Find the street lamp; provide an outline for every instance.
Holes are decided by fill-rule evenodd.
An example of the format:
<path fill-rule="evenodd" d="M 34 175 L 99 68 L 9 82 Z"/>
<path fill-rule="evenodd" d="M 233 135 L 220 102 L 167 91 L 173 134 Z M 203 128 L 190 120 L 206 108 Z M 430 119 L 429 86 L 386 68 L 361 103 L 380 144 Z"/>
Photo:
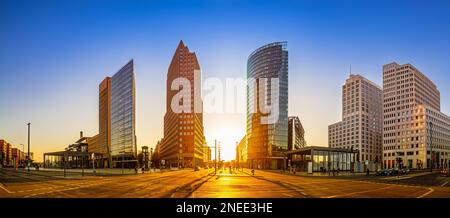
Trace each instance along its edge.
<path fill-rule="evenodd" d="M 149 167 L 151 173 L 152 164 L 153 150 L 153 148 L 150 148 L 150 155 L 149 160 L 150 164 Z"/>
<path fill-rule="evenodd" d="M 430 172 L 434 171 L 433 170 L 433 157 L 434 159 L 433 153 L 433 149 L 432 151 L 433 147 L 433 124 L 430 120 L 429 124 L 430 128 L 430 165 L 431 163 L 430 168 Z"/>
<path fill-rule="evenodd" d="M 24 144 L 19 144 L 22 145 L 22 153 L 25 154 Z M 19 161 L 22 162 L 22 166 L 23 164 L 23 160 L 21 160 L 23 157 L 18 159 L 20 160 Z M 20 156 L 20 151 L 19 154 Z"/>
<path fill-rule="evenodd" d="M 30 127 L 31 123 L 29 123 L 27 124 L 28 128 L 28 150 L 27 154 L 28 152 L 27 157 L 27 170 L 29 175 L 30 171 Z"/>

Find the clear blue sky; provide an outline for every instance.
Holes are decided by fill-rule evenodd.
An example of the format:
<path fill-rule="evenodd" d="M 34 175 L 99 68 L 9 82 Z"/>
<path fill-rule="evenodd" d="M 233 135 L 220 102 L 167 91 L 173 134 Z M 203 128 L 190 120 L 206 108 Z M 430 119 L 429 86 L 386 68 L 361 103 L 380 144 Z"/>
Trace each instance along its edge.
<path fill-rule="evenodd" d="M 154 146 L 162 136 L 162 122 L 165 111 L 165 78 L 168 66 L 179 40 L 183 39 L 190 49 L 196 52 L 202 68 L 204 78 L 215 77 L 223 78 L 245 76 L 247 56 L 261 45 L 275 41 L 287 41 L 289 53 L 289 114 L 299 116 L 305 127 L 309 145 L 327 145 L 327 125 L 340 120 L 340 89 L 348 74 L 350 63 L 354 73 L 359 73 L 381 85 L 381 65 L 394 61 L 413 64 L 435 82 L 441 92 L 442 111 L 450 115 L 450 1 L 244 1 L 84 1 L 39 1 L 1 0 L 0 8 L 0 138 L 4 138 L 17 146 L 21 143 L 26 143 L 26 122 L 32 122 L 33 144 L 38 157 L 45 151 L 59 150 L 76 139 L 80 129 L 90 136 L 98 132 L 98 83 L 106 76 L 114 73 L 131 58 L 135 59 L 137 94 L 137 129 L 138 145 Z M 224 149 L 234 151 L 232 142 L 238 141 L 245 133 L 245 116 L 241 114 L 219 116 L 205 115 L 205 129 L 207 140 L 218 138 L 221 131 L 235 130 L 222 141 L 229 140 Z"/>

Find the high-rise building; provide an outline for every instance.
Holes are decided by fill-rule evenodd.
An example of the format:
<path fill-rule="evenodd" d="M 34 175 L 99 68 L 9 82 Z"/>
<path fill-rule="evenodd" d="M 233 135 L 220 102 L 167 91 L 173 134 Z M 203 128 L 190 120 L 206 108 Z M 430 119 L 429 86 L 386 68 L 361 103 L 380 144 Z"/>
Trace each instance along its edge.
<path fill-rule="evenodd" d="M 385 168 L 397 168 L 401 167 L 416 168 L 443 167 L 448 166 L 450 157 L 450 117 L 440 112 L 440 93 L 434 83 L 411 64 L 405 64 L 401 65 L 394 62 L 383 66 L 383 91 L 384 98 L 383 109 L 384 113 L 383 152 L 383 163 Z"/>
<path fill-rule="evenodd" d="M 111 155 L 114 157 L 124 156 L 127 158 L 133 159 L 137 157 L 137 145 L 135 131 L 135 87 L 134 68 L 133 59 L 115 74 L 111 77 L 111 96 L 110 109 L 111 119 L 110 123 L 111 127 Z"/>
<path fill-rule="evenodd" d="M 256 50 L 249 56 L 247 64 L 247 79 L 250 81 L 247 87 L 247 129 L 246 134 L 248 146 L 248 160 L 251 168 L 266 168 L 279 169 L 283 168 L 285 152 L 288 148 L 288 54 L 286 42 L 275 42 L 261 47 Z M 274 106 L 276 110 L 271 112 L 261 111 L 262 105 Z M 275 116 L 275 120 L 263 120 L 271 116 Z M 272 81 L 278 81 L 278 84 L 272 88 Z"/>
<path fill-rule="evenodd" d="M 351 75 L 346 81 L 342 88 L 342 121 L 329 126 L 329 147 L 333 148 L 352 149 L 357 152 L 356 157 L 357 163 L 363 163 L 360 169 L 365 170 L 368 166 L 372 171 L 381 164 L 382 144 L 382 88 L 360 75 Z"/>
<path fill-rule="evenodd" d="M 107 77 L 99 84 L 99 134 L 88 139 L 89 152 L 103 155 L 102 156 L 100 166 L 113 166 L 112 159 L 135 159 L 137 156 L 137 147 L 135 131 L 135 89 L 134 66 L 132 59 L 116 73 L 111 77 Z"/>
<path fill-rule="evenodd" d="M 300 120 L 298 116 L 291 116 L 289 117 L 288 118 L 288 150 L 295 150 L 306 146 L 305 133 L 305 131 Z"/>
<path fill-rule="evenodd" d="M 99 134 L 95 136 L 88 139 L 89 148 L 89 152 L 97 153 L 102 155 L 102 163 L 100 163 L 100 166 L 111 166 L 111 157 L 110 153 L 111 147 L 111 115 L 110 111 L 111 107 L 111 77 L 107 77 L 99 84 Z"/>
<path fill-rule="evenodd" d="M 203 117 L 202 108 L 197 108 L 202 106 L 201 94 L 195 92 L 195 87 L 201 87 L 201 75 L 200 66 L 195 53 L 189 51 L 188 47 L 184 45 L 183 41 L 180 41 L 170 64 L 167 75 L 167 86 L 166 113 L 164 117 L 164 137 L 162 140 L 160 148 L 160 158 L 165 161 L 167 165 L 177 166 L 192 167 L 197 164 L 202 164 L 204 159 L 203 151 L 205 143 L 205 139 L 203 131 Z M 176 102 L 183 104 L 188 104 L 188 108 L 183 108 L 186 110 L 176 111 L 172 107 L 172 101 L 175 96 L 180 94 L 181 90 L 172 90 L 172 84 L 179 79 L 184 79 L 190 82 L 190 90 L 187 90 L 188 95 L 183 98 L 187 102 Z M 201 88 L 196 90 L 200 92 Z M 182 87 L 185 89 L 188 87 Z"/>

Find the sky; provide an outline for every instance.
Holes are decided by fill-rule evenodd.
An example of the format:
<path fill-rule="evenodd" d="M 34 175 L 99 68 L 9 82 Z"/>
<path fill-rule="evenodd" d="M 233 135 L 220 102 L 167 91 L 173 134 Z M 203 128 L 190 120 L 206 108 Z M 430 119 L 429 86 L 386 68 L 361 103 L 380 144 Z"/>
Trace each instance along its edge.
<path fill-rule="evenodd" d="M 353 74 L 360 74 L 382 86 L 382 65 L 395 61 L 400 64 L 410 63 L 434 81 L 441 93 L 442 112 L 450 115 L 450 1 L 350 1 L 346 0 L 338 1 L 269 1 L 235 0 L 185 1 L 169 0 L 165 1 L 111 0 L 46 1 L 1 0 L 0 7 L 0 137 L 10 142 L 16 147 L 27 142 L 27 123 L 31 121 L 31 147 L 37 161 L 42 159 L 42 153 L 61 150 L 78 139 L 80 129 L 85 135 L 92 136 L 98 133 L 98 85 L 105 76 L 111 76 L 130 60 L 134 58 L 136 82 L 136 130 L 138 145 L 154 147 L 163 136 L 163 117 L 165 113 L 165 88 L 167 70 L 176 47 L 181 39 L 197 55 L 202 71 L 203 79 L 216 78 L 220 79 L 245 77 L 247 59 L 251 52 L 265 44 L 278 41 L 287 41 L 289 54 L 289 115 L 298 115 L 306 131 L 307 145 L 327 146 L 328 125 L 341 120 L 341 87 L 349 73 L 350 64 Z M 216 114 L 207 112 L 204 116 L 205 134 L 208 144 L 213 145 L 214 139 L 220 140 L 223 152 L 223 160 L 234 159 L 235 144 L 245 135 L 245 113 Z"/>

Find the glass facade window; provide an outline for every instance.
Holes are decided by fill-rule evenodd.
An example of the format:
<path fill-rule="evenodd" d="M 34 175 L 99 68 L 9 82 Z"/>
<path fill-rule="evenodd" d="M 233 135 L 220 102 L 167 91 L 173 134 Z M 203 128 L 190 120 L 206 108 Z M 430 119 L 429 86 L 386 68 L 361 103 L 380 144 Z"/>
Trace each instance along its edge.
<path fill-rule="evenodd" d="M 313 150 L 312 154 L 313 158 L 313 171 L 319 172 L 319 171 L 323 170 L 327 171 L 331 170 L 350 171 L 352 166 L 353 154 L 348 152 L 330 151 Z"/>
<path fill-rule="evenodd" d="M 256 50 L 249 56 L 247 64 L 247 78 L 250 82 L 254 79 L 256 83 L 250 83 L 247 87 L 247 127 L 248 159 L 258 161 L 258 166 L 262 163 L 265 168 L 269 167 L 273 168 L 274 163 L 268 163 L 266 160 L 272 157 L 280 157 L 284 151 L 288 150 L 288 54 L 286 42 L 276 42 L 264 46 Z M 271 94 L 275 95 L 278 99 L 278 119 L 275 123 L 269 124 L 262 124 L 261 117 L 266 116 L 259 111 L 259 104 L 265 104 L 259 102 L 260 96 L 266 94 L 262 98 L 266 101 L 268 106 L 272 103 Z M 279 90 L 272 89 L 270 85 L 267 86 L 265 93 L 261 93 L 258 87 L 262 86 L 261 78 L 267 78 L 267 83 L 270 84 L 270 78 L 277 78 L 279 82 L 278 86 Z"/>
<path fill-rule="evenodd" d="M 135 84 L 133 60 L 128 63 L 112 77 L 111 82 L 111 152 L 112 156 L 118 156 L 125 152 L 126 155 L 136 157 L 137 153 L 135 130 Z"/>

